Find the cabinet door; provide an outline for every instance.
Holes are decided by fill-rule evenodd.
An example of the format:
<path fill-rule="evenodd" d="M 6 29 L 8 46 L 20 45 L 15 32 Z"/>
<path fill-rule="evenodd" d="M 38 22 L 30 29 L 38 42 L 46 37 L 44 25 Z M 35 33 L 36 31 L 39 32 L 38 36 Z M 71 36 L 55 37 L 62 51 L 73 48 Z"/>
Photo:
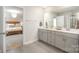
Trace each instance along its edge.
<path fill-rule="evenodd" d="M 65 37 L 65 51 L 70 52 L 74 53 L 72 52 L 78 52 L 78 39 L 76 39 L 69 37 Z"/>
<path fill-rule="evenodd" d="M 54 45 L 55 45 L 55 32 L 52 32 L 51 36 L 52 36 L 51 44 Z"/>
<path fill-rule="evenodd" d="M 48 39 L 48 43 L 52 45 L 54 45 L 54 41 L 55 43 L 54 38 L 54 32 L 52 31 L 48 31 L 48 37 L 47 35 Z"/>
<path fill-rule="evenodd" d="M 38 38 L 39 40 L 43 40 L 43 30 L 42 29 L 38 29 Z"/>
<path fill-rule="evenodd" d="M 44 30 L 42 34 L 43 41 L 46 42 L 47 42 L 47 30 Z"/>
<path fill-rule="evenodd" d="M 48 30 L 47 33 L 47 40 L 49 44 L 51 44 L 52 36 L 52 31 Z"/>
<path fill-rule="evenodd" d="M 59 33 L 56 33 L 55 45 L 57 47 L 64 50 L 65 48 L 65 44 L 62 33 L 61 32 L 59 36 Z"/>

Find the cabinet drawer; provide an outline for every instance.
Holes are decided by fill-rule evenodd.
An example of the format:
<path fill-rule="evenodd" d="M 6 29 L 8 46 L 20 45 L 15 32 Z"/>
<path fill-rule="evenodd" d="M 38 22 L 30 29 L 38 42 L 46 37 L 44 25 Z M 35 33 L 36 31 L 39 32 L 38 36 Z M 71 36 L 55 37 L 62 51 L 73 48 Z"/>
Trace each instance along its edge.
<path fill-rule="evenodd" d="M 56 35 L 63 35 L 63 32 L 55 32 Z"/>
<path fill-rule="evenodd" d="M 64 32 L 64 36 L 73 38 L 78 39 L 79 39 L 79 35 L 77 34 L 65 33 Z"/>

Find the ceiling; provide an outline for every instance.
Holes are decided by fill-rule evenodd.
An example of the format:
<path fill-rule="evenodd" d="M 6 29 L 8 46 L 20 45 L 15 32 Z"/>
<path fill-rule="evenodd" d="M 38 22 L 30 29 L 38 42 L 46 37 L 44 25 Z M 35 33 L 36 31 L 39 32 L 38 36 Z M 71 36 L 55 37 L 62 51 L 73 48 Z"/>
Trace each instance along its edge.
<path fill-rule="evenodd" d="M 50 12 L 61 12 L 66 10 L 67 9 L 73 7 L 71 6 L 50 6 L 46 8 L 45 7 L 45 11 Z"/>
<path fill-rule="evenodd" d="M 44 11 L 49 12 L 58 13 L 59 12 L 63 12 L 75 10 L 79 10 L 79 6 L 31 6 L 32 7 L 40 7 L 44 9 Z M 22 8 L 27 8 L 27 6 L 19 6 Z M 30 7 L 30 6 L 29 6 L 29 7 Z"/>
<path fill-rule="evenodd" d="M 62 12 L 71 11 L 75 10 L 79 10 L 79 6 L 49 6 L 45 8 L 44 7 L 45 11 L 50 12 L 55 12 L 53 13 Z"/>

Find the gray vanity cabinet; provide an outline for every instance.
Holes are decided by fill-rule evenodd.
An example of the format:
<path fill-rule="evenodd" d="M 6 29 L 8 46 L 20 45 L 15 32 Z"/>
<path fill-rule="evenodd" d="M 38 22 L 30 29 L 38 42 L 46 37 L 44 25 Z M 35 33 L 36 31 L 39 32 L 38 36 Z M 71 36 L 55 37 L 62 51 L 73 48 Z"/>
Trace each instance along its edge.
<path fill-rule="evenodd" d="M 52 36 L 52 31 L 48 30 L 47 31 L 47 43 L 51 44 Z"/>
<path fill-rule="evenodd" d="M 52 31 L 48 30 L 47 35 L 48 43 L 52 45 L 56 44 L 55 43 L 54 32 L 55 31 Z"/>
<path fill-rule="evenodd" d="M 56 31 L 50 30 L 40 29 L 38 30 L 39 34 L 38 32 L 39 36 L 38 34 L 39 39 L 45 42 L 57 47 L 58 48 L 62 49 L 64 51 L 72 53 L 77 52 L 79 52 L 79 34 L 70 33 L 66 32 Z"/>
<path fill-rule="evenodd" d="M 41 29 L 39 29 L 38 32 L 38 36 L 39 40 L 41 40 L 45 42 L 47 42 L 47 30 Z"/>
<path fill-rule="evenodd" d="M 65 49 L 65 42 L 63 38 L 64 38 L 63 35 L 63 33 L 61 32 L 55 32 L 56 36 L 55 34 L 55 46 L 63 50 Z"/>
<path fill-rule="evenodd" d="M 55 45 L 55 40 L 54 31 L 52 31 L 48 30 L 47 39 L 48 39 L 48 43 L 52 45 Z"/>
<path fill-rule="evenodd" d="M 39 40 L 43 40 L 43 31 L 45 30 L 39 29 L 38 30 L 38 38 Z"/>
<path fill-rule="evenodd" d="M 71 38 L 67 37 L 64 39 L 66 40 L 65 43 L 65 51 L 70 52 L 78 52 L 78 40 L 76 39 Z"/>
<path fill-rule="evenodd" d="M 74 52 L 78 52 L 79 50 L 78 45 L 78 40 L 79 42 L 78 37 L 78 35 L 77 34 L 73 35 L 75 34 L 66 33 L 64 34 L 65 46 L 65 51 L 73 53 Z"/>
<path fill-rule="evenodd" d="M 44 30 L 42 33 L 43 37 L 42 35 L 42 41 L 47 42 L 47 30 Z"/>
<path fill-rule="evenodd" d="M 51 44 L 52 45 L 54 46 L 55 44 L 55 32 L 54 31 L 50 32 L 52 33 L 51 37 L 52 35 Z"/>

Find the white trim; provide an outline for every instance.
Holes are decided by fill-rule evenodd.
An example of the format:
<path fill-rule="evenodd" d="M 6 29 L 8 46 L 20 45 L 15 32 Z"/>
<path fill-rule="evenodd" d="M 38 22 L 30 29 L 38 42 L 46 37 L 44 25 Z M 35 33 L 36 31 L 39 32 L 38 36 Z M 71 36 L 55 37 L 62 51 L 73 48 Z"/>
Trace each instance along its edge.
<path fill-rule="evenodd" d="M 3 7 L 3 32 L 6 33 L 5 30 L 5 7 Z M 6 43 L 5 39 L 7 39 L 5 37 L 7 36 L 3 35 L 3 53 L 6 53 Z"/>
<path fill-rule="evenodd" d="M 37 40 L 27 41 L 29 42 L 24 42 L 23 45 L 27 45 L 35 42 L 36 41 L 38 40 L 36 39 Z"/>

